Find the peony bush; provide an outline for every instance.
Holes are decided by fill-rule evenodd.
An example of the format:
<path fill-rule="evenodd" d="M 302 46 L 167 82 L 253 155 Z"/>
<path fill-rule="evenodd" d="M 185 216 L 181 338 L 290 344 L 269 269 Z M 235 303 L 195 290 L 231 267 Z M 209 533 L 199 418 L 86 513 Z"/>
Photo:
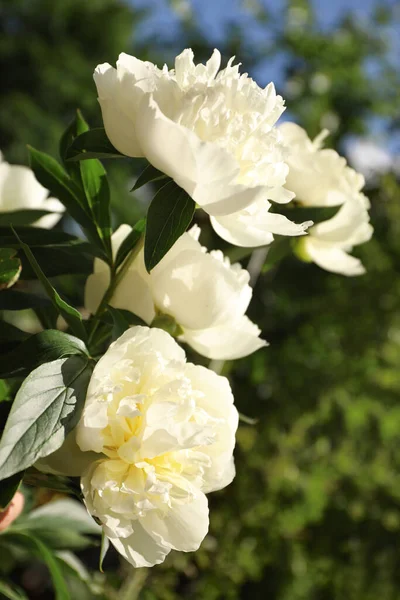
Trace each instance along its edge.
<path fill-rule="evenodd" d="M 7 510 L 21 481 L 52 487 L 77 496 L 103 531 L 102 558 L 109 539 L 118 552 L 135 567 L 149 567 L 162 562 L 171 550 L 196 551 L 209 530 L 207 494 L 229 485 L 235 473 L 233 456 L 238 417 L 228 379 L 217 373 L 221 361 L 238 359 L 257 351 L 270 352 L 259 328 L 245 315 L 252 297 L 251 281 L 263 267 L 268 268 L 290 253 L 333 273 L 349 276 L 361 275 L 366 268 L 349 252 L 372 237 L 368 200 L 362 191 L 364 180 L 334 150 L 321 148 L 326 131 L 312 141 L 296 123 L 277 123 L 285 108 L 272 83 L 263 90 L 231 60 L 221 70 L 221 56 L 216 49 L 206 65 L 195 65 L 192 50 L 185 50 L 177 57 L 172 71 L 121 53 L 116 69 L 107 64 L 97 66 L 94 76 L 105 128 L 91 130 L 79 111 L 60 141 L 60 161 L 29 147 L 31 169 L 0 163 L 0 210 L 1 214 L 0 293 L 4 306 L 31 309 L 41 321 L 36 333 L 28 333 L 5 318 L 2 323 L 8 350 L 0 369 L 12 405 L 0 442 L 1 508 Z M 103 159 L 122 160 L 148 160 L 133 189 L 150 184 L 157 189 L 144 219 L 114 229 L 110 209 L 110 191 Z M 84 306 L 69 301 L 54 278 L 61 274 L 85 275 Z M 225 250 L 205 248 L 200 225 L 207 215 Z M 65 213 L 81 235 L 68 234 L 60 227 L 52 228 Z M 243 268 L 231 255 L 247 258 L 257 249 L 257 269 Z"/>

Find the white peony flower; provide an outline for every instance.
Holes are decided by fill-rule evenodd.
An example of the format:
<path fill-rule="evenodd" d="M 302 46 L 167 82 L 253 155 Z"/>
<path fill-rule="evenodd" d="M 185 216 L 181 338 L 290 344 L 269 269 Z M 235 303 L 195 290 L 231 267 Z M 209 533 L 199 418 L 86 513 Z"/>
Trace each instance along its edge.
<path fill-rule="evenodd" d="M 306 206 L 316 206 L 320 207 L 341 205 L 350 198 L 361 196 L 367 201 L 361 190 L 365 183 L 364 177 L 348 166 L 346 160 L 338 154 L 335 150 L 322 148 L 322 142 L 329 133 L 327 130 L 323 130 L 313 141 L 309 138 L 305 130 L 295 123 L 285 122 L 278 127 L 288 148 L 287 162 L 289 166 L 289 171 L 286 181 L 287 187 L 295 193 L 297 201 Z"/>
<path fill-rule="evenodd" d="M 311 260 L 322 268 L 332 272 L 350 276 L 362 274 L 365 270 L 360 260 L 347 254 L 355 246 L 370 240 L 373 230 L 369 222 L 369 200 L 361 191 L 364 185 L 364 177 L 348 166 L 345 159 L 332 149 L 322 149 L 322 142 L 328 133 L 325 129 L 312 142 L 303 128 L 293 123 L 287 122 L 279 127 L 289 151 L 287 160 L 289 167 L 287 186 L 296 193 L 296 201 L 305 206 L 325 207 L 342 205 L 333 217 L 310 228 L 307 236 L 298 243 L 298 254 L 307 260 Z"/>
<path fill-rule="evenodd" d="M 56 198 L 48 198 L 48 190 L 41 185 L 36 179 L 31 169 L 27 167 L 18 165 L 11 165 L 4 160 L 0 151 L 0 212 L 12 212 L 22 210 L 44 210 L 54 213 L 41 217 L 31 225 L 44 228 L 51 228 L 59 221 L 64 211 L 64 207 Z"/>
<path fill-rule="evenodd" d="M 354 247 L 367 241 L 372 237 L 373 229 L 369 222 L 368 205 L 361 194 L 344 203 L 331 219 L 317 224 L 309 230 L 309 235 L 300 242 L 300 253 L 304 253 L 308 259 L 314 262 L 323 269 L 348 276 L 361 275 L 366 271 L 360 260 L 348 254 Z"/>
<path fill-rule="evenodd" d="M 283 99 L 277 95 L 272 82 L 263 90 L 246 74 L 239 75 L 239 65 L 233 65 L 232 58 L 225 69 L 220 71 L 221 55 L 216 49 L 206 65 L 194 65 L 192 50 L 184 50 L 176 59 L 174 70 L 160 69 L 150 62 L 144 62 L 126 54 L 120 54 L 116 70 L 109 64 L 98 65 L 94 74 L 106 132 L 110 140 L 121 153 L 133 157 L 146 157 L 152 165 L 175 180 L 206 212 L 222 222 L 212 220 L 217 232 L 230 241 L 234 238 L 241 245 L 254 246 L 271 241 L 271 232 L 281 233 L 279 220 L 275 218 L 258 223 L 258 214 L 267 212 L 270 205 L 269 200 L 279 203 L 288 203 L 294 195 L 284 188 L 288 168 L 285 162 L 285 150 L 279 133 L 274 125 L 284 109 Z M 283 218 L 282 227 L 293 235 L 302 235 L 308 224 L 296 225 Z M 237 231 L 243 218 L 246 222 L 244 239 Z M 253 204 L 257 206 L 243 215 L 237 213 Z M 270 226 L 274 228 L 265 230 L 263 234 L 258 231 Z M 229 221 L 223 220 L 228 215 L 233 215 Z"/>
<path fill-rule="evenodd" d="M 162 562 L 171 549 L 186 551 L 196 551 L 208 530 L 208 503 L 205 494 L 226 487 L 234 477 L 233 453 L 238 418 L 228 380 L 203 367 L 186 363 L 184 352 L 168 333 L 155 328 L 135 327 L 125 332 L 108 350 L 95 367 L 82 416 L 77 428 L 77 441 L 82 450 L 100 453 L 99 460 L 94 462 L 82 476 L 81 485 L 87 508 L 102 524 L 106 534 L 119 552 L 135 567 L 151 566 Z"/>
<path fill-rule="evenodd" d="M 172 316 L 183 331 L 182 339 L 203 355 L 213 359 L 232 359 L 246 356 L 267 344 L 259 338 L 260 330 L 245 315 L 253 292 L 249 284 L 250 274 L 238 264 L 231 265 L 228 259 L 219 251 L 208 252 L 199 244 L 200 227 L 194 226 L 189 232 L 182 235 L 158 265 L 148 274 L 145 268 L 143 250 L 135 259 L 114 293 L 110 303 L 115 308 L 130 310 L 150 325 L 158 311 Z M 94 272 L 87 280 L 85 294 L 85 308 L 91 312 L 95 312 L 109 284 L 109 267 L 99 259 L 95 259 Z M 132 229 L 127 225 L 123 225 L 114 234 L 112 239 L 114 252 Z"/>

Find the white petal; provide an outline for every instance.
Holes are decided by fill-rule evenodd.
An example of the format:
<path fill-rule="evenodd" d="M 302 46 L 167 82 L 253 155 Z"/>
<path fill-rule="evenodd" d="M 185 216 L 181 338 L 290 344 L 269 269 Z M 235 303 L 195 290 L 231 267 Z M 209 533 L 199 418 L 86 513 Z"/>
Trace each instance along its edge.
<path fill-rule="evenodd" d="M 312 221 L 308 221 L 298 224 L 291 221 L 284 216 L 277 213 L 273 213 L 269 212 L 270 204 L 266 199 L 253 204 L 245 210 L 227 216 L 215 218 L 211 216 L 211 224 L 218 235 L 230 243 L 238 246 L 249 247 L 255 247 L 270 244 L 273 240 L 273 234 L 292 236 L 304 235 L 308 227 L 312 225 Z"/>
<path fill-rule="evenodd" d="M 364 202 L 363 197 L 356 197 L 348 200 L 331 219 L 317 224 L 312 230 L 311 235 L 327 242 L 341 244 L 343 248 L 350 248 L 355 245 L 363 243 L 367 241 L 371 238 L 373 231 L 372 226 L 369 225 L 369 215 Z"/>
<path fill-rule="evenodd" d="M 338 247 L 330 244 L 325 244 L 310 236 L 310 237 L 305 240 L 305 250 L 315 263 L 322 268 L 328 271 L 348 276 L 353 276 L 365 274 L 365 269 L 360 260 L 346 253 L 345 251 Z"/>
<path fill-rule="evenodd" d="M 209 523 L 207 497 L 201 492 L 196 489 L 194 500 L 189 503 L 179 503 L 175 501 L 171 509 L 163 516 L 159 515 L 156 511 L 149 511 L 141 522 L 146 531 L 159 543 L 163 546 L 173 549 L 188 552 L 197 550 L 208 531 Z"/>
<path fill-rule="evenodd" d="M 131 114 L 124 111 L 121 105 L 121 96 L 124 92 L 121 82 L 118 78 L 117 70 L 110 65 L 106 63 L 97 67 L 94 73 L 94 79 L 97 89 L 99 97 L 98 98 L 101 108 L 104 126 L 108 137 L 117 150 L 126 156 L 137 157 L 144 156 L 135 132 L 135 114 L 133 110 Z"/>
<path fill-rule="evenodd" d="M 185 329 L 183 338 L 188 343 L 199 353 L 211 359 L 222 360 L 231 360 L 245 357 L 268 344 L 259 337 L 260 331 L 257 326 L 250 321 L 245 315 L 241 318 L 224 325 L 198 331 Z"/>
<path fill-rule="evenodd" d="M 216 260 L 212 255 L 189 250 L 178 255 L 175 260 L 168 263 L 166 268 L 154 275 L 152 279 L 152 286 L 155 302 L 162 311 L 173 316 L 182 327 L 193 329 L 203 329 L 234 318 L 242 314 L 246 310 L 251 298 L 251 288 L 247 285 L 247 281 L 242 281 L 233 270 L 226 268 L 222 262 Z"/>
<path fill-rule="evenodd" d="M 118 552 L 131 564 L 136 568 L 145 567 L 150 567 L 163 562 L 171 549 L 159 543 L 150 535 L 146 531 L 138 520 L 132 523 L 134 532 L 130 536 L 123 538 L 115 537 L 111 537 L 110 540 Z"/>

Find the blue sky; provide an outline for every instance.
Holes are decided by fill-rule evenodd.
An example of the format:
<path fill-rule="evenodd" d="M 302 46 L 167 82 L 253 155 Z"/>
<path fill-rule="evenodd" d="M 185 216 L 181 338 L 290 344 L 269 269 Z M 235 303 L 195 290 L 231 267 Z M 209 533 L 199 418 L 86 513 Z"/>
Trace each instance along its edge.
<path fill-rule="evenodd" d="M 210 49 L 221 44 L 228 26 L 233 23 L 241 26 L 246 32 L 245 38 L 250 47 L 266 41 L 268 34 L 268 26 L 258 22 L 251 10 L 251 6 L 261 5 L 277 16 L 283 12 L 286 4 L 285 0 L 127 0 L 132 6 L 149 10 L 149 16 L 141 27 L 139 33 L 139 39 L 161 38 L 173 43 L 174 49 L 178 52 L 183 49 L 179 42 L 180 21 L 179 10 L 175 12 L 171 5 L 180 6 L 188 5 L 197 23 L 204 33 L 210 44 Z M 400 22 L 400 4 L 395 0 L 311 0 L 318 23 L 324 29 L 335 28 L 343 15 L 350 11 L 361 25 L 364 21 L 366 28 L 371 15 L 378 6 L 398 6 L 397 21 Z M 282 81 L 282 75 L 285 58 L 282 54 L 276 54 L 273 60 L 263 61 L 251 74 L 261 86 L 272 80 L 279 86 Z M 386 34 L 391 41 L 393 60 L 397 61 L 400 54 L 400 38 L 398 24 L 386 29 Z M 385 127 L 385 121 L 378 117 L 370 122 L 371 133 L 379 138 Z M 397 153 L 400 142 L 397 136 L 392 136 L 385 142 Z M 371 64 L 366 67 L 372 70 L 375 66 Z"/>

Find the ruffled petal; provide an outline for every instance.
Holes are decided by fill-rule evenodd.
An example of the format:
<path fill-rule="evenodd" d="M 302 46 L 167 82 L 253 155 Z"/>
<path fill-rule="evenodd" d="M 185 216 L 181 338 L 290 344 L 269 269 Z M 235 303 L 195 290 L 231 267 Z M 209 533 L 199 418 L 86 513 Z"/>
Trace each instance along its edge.
<path fill-rule="evenodd" d="M 208 502 L 206 496 L 198 490 L 194 490 L 194 497 L 192 501 L 188 503 L 173 502 L 173 506 L 166 514 L 162 516 L 156 511 L 150 511 L 141 519 L 141 523 L 146 531 L 150 535 L 162 546 L 172 549 L 189 552 L 197 550 L 208 531 L 209 525 L 209 519 Z"/>
<path fill-rule="evenodd" d="M 119 553 L 131 564 L 136 568 L 147 567 L 151 567 L 164 561 L 167 554 L 170 552 L 171 548 L 164 545 L 158 542 L 146 531 L 138 520 L 133 522 L 133 533 L 127 537 L 123 538 L 119 537 L 110 537 L 111 542 Z"/>

